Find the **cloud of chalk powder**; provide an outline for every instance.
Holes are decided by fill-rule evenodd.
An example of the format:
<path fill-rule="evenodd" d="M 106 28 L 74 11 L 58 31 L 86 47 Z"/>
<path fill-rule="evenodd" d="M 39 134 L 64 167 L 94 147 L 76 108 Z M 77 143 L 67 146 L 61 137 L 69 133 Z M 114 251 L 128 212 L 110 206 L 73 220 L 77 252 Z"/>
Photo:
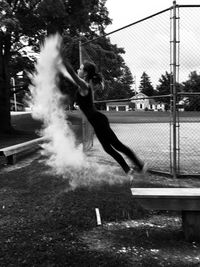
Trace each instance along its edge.
<path fill-rule="evenodd" d="M 61 43 L 61 39 L 59 35 L 55 35 L 47 38 L 42 46 L 39 58 L 35 67 L 35 72 L 32 77 L 32 84 L 29 88 L 31 92 L 31 98 L 32 114 L 33 118 L 43 121 L 43 128 L 40 134 L 45 137 L 46 141 L 43 146 L 43 154 L 48 157 L 46 163 L 52 167 L 58 174 L 64 174 L 69 166 L 80 167 L 84 164 L 84 155 L 80 146 L 76 148 L 76 144 L 75 136 L 69 125 L 63 103 L 64 97 L 57 86 L 58 82 L 58 76 L 62 63 L 59 51 Z"/>
<path fill-rule="evenodd" d="M 79 187 L 91 187 L 100 185 L 104 183 L 112 184 L 119 183 L 123 183 L 125 180 L 125 176 L 115 173 L 115 168 L 97 163 L 98 160 L 92 155 L 92 162 L 91 159 L 86 158 L 82 150 L 82 146 L 77 147 L 74 133 L 71 129 L 66 117 L 66 114 L 63 103 L 65 98 L 61 93 L 57 85 L 58 83 L 58 72 L 62 71 L 65 76 L 69 75 L 62 65 L 62 61 L 59 52 L 61 41 L 60 36 L 56 35 L 47 38 L 44 44 L 41 48 L 40 56 L 35 67 L 35 72 L 32 77 L 32 86 L 30 84 L 32 113 L 33 118 L 41 120 L 43 124 L 43 128 L 41 134 L 47 141 L 43 144 L 43 148 L 42 152 L 45 156 L 45 163 L 52 167 L 50 175 L 58 174 L 69 181 L 69 188 L 66 190 L 73 190 Z"/>
<path fill-rule="evenodd" d="M 91 163 L 87 166 L 78 169 L 72 172 L 69 169 L 65 174 L 65 175 L 68 179 L 69 183 L 69 187 L 66 188 L 66 191 L 75 190 L 76 188 L 83 187 L 91 188 L 96 187 L 107 184 L 110 185 L 123 184 L 129 182 L 129 178 L 124 175 L 123 172 L 119 172 L 119 168 L 102 164 L 92 162 L 94 163 L 89 162 Z"/>

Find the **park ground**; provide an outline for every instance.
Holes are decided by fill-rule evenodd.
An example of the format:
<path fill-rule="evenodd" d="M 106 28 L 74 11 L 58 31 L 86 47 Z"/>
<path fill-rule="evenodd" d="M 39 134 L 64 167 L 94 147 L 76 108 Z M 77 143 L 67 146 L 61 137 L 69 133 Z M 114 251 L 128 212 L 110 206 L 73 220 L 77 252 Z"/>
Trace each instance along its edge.
<path fill-rule="evenodd" d="M 94 155 L 95 151 L 91 150 L 88 154 L 88 159 L 95 164 L 100 164 L 105 171 L 99 172 L 93 167 L 83 170 L 72 169 L 68 171 L 67 179 L 53 173 L 51 169 L 45 163 L 45 159 L 40 155 L 39 151 L 23 159 L 13 166 L 6 167 L 2 165 L 0 169 L 1 184 L 0 189 L 0 266 L 43 266 L 47 267 L 60 266 L 105 266 L 128 267 L 134 266 L 155 267 L 159 266 L 186 267 L 200 266 L 200 244 L 195 242 L 187 242 L 184 238 L 181 226 L 181 214 L 177 212 L 146 211 L 136 203 L 131 196 L 129 183 L 115 165 L 107 167 L 107 162 L 98 162 L 98 156 Z M 174 178 L 150 175 L 145 180 L 137 179 L 133 182 L 135 187 L 174 187 Z M 28 140 L 36 137 L 31 128 L 37 128 L 35 122 L 31 122 L 27 129 L 23 128 L 20 119 L 15 117 L 16 126 L 21 127 L 29 132 L 10 137 L 6 136 L 1 136 L 1 147 L 6 143 L 7 145 Z M 69 187 L 69 180 L 75 176 L 88 180 L 88 184 L 79 186 L 71 191 Z M 191 179 L 184 178 L 179 182 L 180 186 L 189 187 L 200 187 L 200 181 L 196 179 Z M 98 226 L 96 221 L 95 208 L 99 208 L 102 224 Z"/>

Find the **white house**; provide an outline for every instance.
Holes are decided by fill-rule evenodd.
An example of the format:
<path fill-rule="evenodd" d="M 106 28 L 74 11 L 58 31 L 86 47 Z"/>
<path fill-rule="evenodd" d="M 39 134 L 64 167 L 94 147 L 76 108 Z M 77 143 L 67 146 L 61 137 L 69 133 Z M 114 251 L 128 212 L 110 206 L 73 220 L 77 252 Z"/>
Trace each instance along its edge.
<path fill-rule="evenodd" d="M 129 108 L 130 102 L 107 102 L 106 105 L 106 111 L 129 111 Z"/>
<path fill-rule="evenodd" d="M 147 98 L 147 96 L 146 95 L 142 93 L 139 93 L 137 94 L 131 98 L 130 102 L 107 102 L 106 105 L 106 110 L 109 111 L 129 111 L 133 109 L 133 110 L 138 111 L 143 111 L 147 110 L 156 111 L 165 111 L 165 104 L 156 100 L 152 98 Z M 134 105 L 134 109 L 133 107 Z"/>
<path fill-rule="evenodd" d="M 135 105 L 135 111 L 143 111 L 147 110 L 156 111 L 165 111 L 165 104 L 152 98 L 147 98 L 147 95 L 146 95 L 142 93 L 139 93 L 137 94 L 131 98 L 131 103 L 134 103 Z"/>

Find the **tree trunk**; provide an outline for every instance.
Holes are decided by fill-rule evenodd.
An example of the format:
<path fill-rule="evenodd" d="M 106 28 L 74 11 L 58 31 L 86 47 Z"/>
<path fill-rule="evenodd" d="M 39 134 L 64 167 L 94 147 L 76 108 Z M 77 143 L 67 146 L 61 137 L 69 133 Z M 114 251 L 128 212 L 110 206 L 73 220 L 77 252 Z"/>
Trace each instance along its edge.
<path fill-rule="evenodd" d="M 10 88 L 9 81 L 8 64 L 9 56 L 8 51 L 10 54 L 10 40 L 9 36 L 7 36 L 2 32 L 0 32 L 0 133 L 9 132 L 10 132 L 12 128 L 11 126 L 10 105 L 10 96 L 9 92 Z"/>

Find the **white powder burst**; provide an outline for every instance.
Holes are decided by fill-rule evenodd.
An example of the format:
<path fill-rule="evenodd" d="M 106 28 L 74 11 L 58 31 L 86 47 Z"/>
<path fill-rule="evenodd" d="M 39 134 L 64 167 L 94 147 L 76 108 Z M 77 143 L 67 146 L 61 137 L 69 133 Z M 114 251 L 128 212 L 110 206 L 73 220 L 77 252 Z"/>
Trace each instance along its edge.
<path fill-rule="evenodd" d="M 69 125 L 63 103 L 64 97 L 58 87 L 58 74 L 64 68 L 60 54 L 61 38 L 58 34 L 46 38 L 43 47 L 42 45 L 41 50 L 35 69 L 35 73 L 32 77 L 32 86 L 30 84 L 32 113 L 33 118 L 41 120 L 43 123 L 43 129 L 40 134 L 48 140 L 43 146 L 43 153 L 47 158 L 47 164 L 54 168 L 58 174 L 64 174 L 69 166 L 80 167 L 83 165 L 85 159 L 81 147 L 76 147 L 74 134 Z M 67 74 L 65 69 L 65 71 L 65 77 Z"/>
<path fill-rule="evenodd" d="M 89 160 L 84 154 L 82 150 L 82 146 L 77 147 L 74 133 L 70 127 L 70 124 L 67 120 L 64 104 L 65 96 L 60 91 L 58 87 L 59 72 L 72 81 L 71 77 L 62 63 L 62 59 L 60 55 L 61 37 L 58 35 L 47 37 L 42 48 L 35 68 L 35 72 L 32 76 L 32 85 L 28 86 L 31 92 L 32 117 L 36 119 L 41 120 L 43 124 L 43 128 L 40 135 L 44 136 L 47 141 L 43 144 L 43 148 L 42 152 L 45 156 L 45 161 L 47 165 L 51 166 L 51 174 L 55 174 L 62 175 L 63 178 L 69 180 L 69 186 L 68 190 L 73 190 L 78 187 L 87 186 L 85 187 L 97 186 L 103 183 L 113 184 L 126 182 L 126 177 L 117 173 L 112 167 L 102 165 L 97 163 L 93 154 L 91 163 Z"/>

